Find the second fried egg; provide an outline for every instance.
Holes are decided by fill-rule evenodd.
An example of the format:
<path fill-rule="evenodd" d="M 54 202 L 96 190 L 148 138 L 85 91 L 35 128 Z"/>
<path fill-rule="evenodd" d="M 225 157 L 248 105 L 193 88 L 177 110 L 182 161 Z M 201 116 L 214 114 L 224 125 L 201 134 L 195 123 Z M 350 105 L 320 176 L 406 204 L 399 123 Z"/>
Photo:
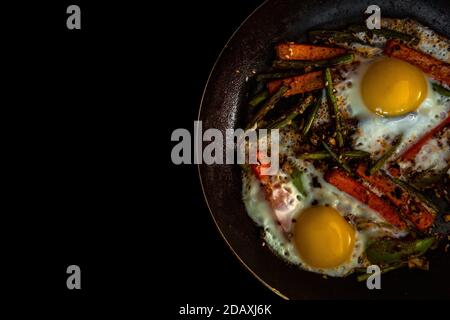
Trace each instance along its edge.
<path fill-rule="evenodd" d="M 431 89 L 432 80 L 415 67 L 401 60 L 383 57 L 376 57 L 372 59 L 361 59 L 359 66 L 346 74 L 344 83 L 336 86 L 337 94 L 341 96 L 346 103 L 343 107 L 348 116 L 359 120 L 358 130 L 353 137 L 354 148 L 369 152 L 377 157 L 383 153 L 397 136 L 402 135 L 402 142 L 396 153 L 401 153 L 406 146 L 420 137 L 442 121 L 450 109 L 450 100 L 440 96 Z"/>

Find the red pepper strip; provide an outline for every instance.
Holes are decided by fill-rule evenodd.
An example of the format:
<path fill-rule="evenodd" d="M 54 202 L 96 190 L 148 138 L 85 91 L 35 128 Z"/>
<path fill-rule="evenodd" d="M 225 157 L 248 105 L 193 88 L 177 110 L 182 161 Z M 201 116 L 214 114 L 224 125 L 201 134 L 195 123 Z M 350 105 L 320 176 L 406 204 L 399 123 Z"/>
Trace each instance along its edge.
<path fill-rule="evenodd" d="M 433 129 L 420 138 L 419 140 L 410 147 L 400 156 L 399 161 L 401 162 L 408 161 L 414 158 L 420 151 L 424 144 L 436 134 L 442 130 L 445 127 L 450 124 L 450 113 L 449 111 L 445 120 Z"/>

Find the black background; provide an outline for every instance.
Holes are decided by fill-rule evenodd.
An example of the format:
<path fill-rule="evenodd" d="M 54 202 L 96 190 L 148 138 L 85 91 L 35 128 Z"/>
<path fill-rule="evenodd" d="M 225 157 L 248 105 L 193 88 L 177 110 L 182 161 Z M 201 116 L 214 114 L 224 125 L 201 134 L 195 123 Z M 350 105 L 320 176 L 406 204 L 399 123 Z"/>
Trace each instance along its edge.
<path fill-rule="evenodd" d="M 175 166 L 170 159 L 170 152 L 175 143 L 170 141 L 172 130 L 185 127 L 192 132 L 204 87 L 211 69 L 225 43 L 242 22 L 262 1 L 258 0 L 183 1 L 157 4 L 76 1 L 36 2 L 12 8 L 6 36 L 12 41 L 7 52 L 8 81 L 4 88 L 7 109 L 5 143 L 12 143 L 8 154 L 6 203 L 4 243 L 9 255 L 3 265 L 7 270 L 4 281 L 11 282 L 10 298 L 29 296 L 36 300 L 45 299 L 74 310 L 86 305 L 110 305 L 115 301 L 133 300 L 156 304 L 169 307 L 164 311 L 174 314 L 183 304 L 230 303 L 281 303 L 281 299 L 256 280 L 235 258 L 217 231 L 203 198 L 195 165 Z M 78 3 L 82 12 L 82 30 L 66 30 L 66 7 Z M 82 272 L 82 290 L 66 289 L 66 268 L 72 264 L 80 265 Z M 317 304 L 309 304 L 313 309 L 322 308 Z"/>
<path fill-rule="evenodd" d="M 185 183 L 180 196 L 180 207 L 177 211 L 177 221 L 180 248 L 181 258 L 177 263 L 182 269 L 176 276 L 174 286 L 179 302 L 195 299 L 205 300 L 213 302 L 236 301 L 277 301 L 281 299 L 262 285 L 238 262 L 218 233 L 205 204 L 199 184 L 197 168 L 193 165 L 183 167 L 171 165 L 169 170 L 174 176 L 173 182 L 182 179 Z M 197 118 L 200 99 L 210 71 L 217 57 L 228 39 L 244 20 L 262 1 L 217 1 L 209 4 L 190 6 L 185 4 L 175 19 L 185 27 L 182 45 L 189 48 L 187 58 L 189 62 L 183 71 L 194 76 L 178 95 L 181 99 L 176 103 L 177 111 L 183 109 L 170 128 L 168 134 L 168 140 L 172 129 L 180 127 L 187 127 L 193 133 L 193 120 Z M 169 48 L 173 46 L 176 41 L 172 37 L 169 41 Z M 171 155 L 169 149 L 166 155 Z M 172 143 L 169 148 L 176 144 Z"/>
<path fill-rule="evenodd" d="M 8 218 L 15 234 L 8 240 L 11 245 L 11 258 L 7 264 L 13 290 L 21 295 L 59 299 L 68 304 L 90 303 L 100 298 L 148 297 L 155 292 L 168 297 L 171 303 L 206 302 L 214 303 L 281 300 L 257 281 L 235 258 L 217 231 L 203 198 L 195 165 L 174 166 L 170 158 L 170 150 L 176 144 L 170 141 L 172 130 L 185 127 L 192 132 L 204 87 L 213 64 L 230 36 L 242 22 L 262 1 L 221 1 L 171 2 L 163 6 L 99 1 L 94 3 L 80 0 L 28 4 L 11 9 L 14 16 L 7 29 L 11 30 L 10 83 L 7 90 L 13 102 L 9 133 L 14 139 L 11 161 L 11 192 L 14 208 Z M 66 289 L 66 268 L 72 264 L 80 265 L 82 273 L 82 290 Z M 66 25 L 66 7 L 75 3 L 81 7 L 81 30 L 67 30 Z"/>

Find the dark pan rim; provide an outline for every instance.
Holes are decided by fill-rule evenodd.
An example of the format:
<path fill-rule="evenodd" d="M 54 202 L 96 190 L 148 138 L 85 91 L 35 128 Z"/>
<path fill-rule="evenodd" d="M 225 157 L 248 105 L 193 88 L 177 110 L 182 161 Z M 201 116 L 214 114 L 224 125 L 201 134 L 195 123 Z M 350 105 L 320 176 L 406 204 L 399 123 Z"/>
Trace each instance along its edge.
<path fill-rule="evenodd" d="M 219 226 L 215 218 L 205 192 L 203 180 L 201 172 L 200 165 L 197 165 L 197 167 L 202 193 L 209 212 L 220 235 L 222 239 L 223 239 L 227 246 L 238 260 L 250 274 L 254 277 L 266 287 L 283 299 L 288 300 L 290 299 L 285 295 L 275 288 L 271 286 L 260 277 L 251 269 L 237 253 L 226 238 Z M 219 54 L 212 67 L 207 79 L 202 95 L 201 99 L 198 113 L 197 120 L 200 120 L 201 113 L 204 99 L 211 77 L 218 63 L 221 58 L 224 51 L 228 45 L 234 37 L 240 30 L 242 26 L 246 23 L 248 19 L 252 16 L 263 6 L 270 0 L 266 0 L 252 11 L 241 23 L 236 29 L 227 41 Z"/>

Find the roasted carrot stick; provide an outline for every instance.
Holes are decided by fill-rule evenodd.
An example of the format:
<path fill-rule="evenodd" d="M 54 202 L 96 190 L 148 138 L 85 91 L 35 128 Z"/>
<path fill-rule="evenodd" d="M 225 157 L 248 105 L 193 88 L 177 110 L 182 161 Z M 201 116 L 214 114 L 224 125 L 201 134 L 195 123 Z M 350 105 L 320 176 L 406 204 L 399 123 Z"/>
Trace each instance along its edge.
<path fill-rule="evenodd" d="M 387 56 L 403 60 L 407 62 L 416 66 L 424 72 L 428 74 L 435 79 L 444 83 L 450 86 L 450 64 L 446 63 L 435 58 L 429 55 L 411 48 L 395 39 L 387 41 L 384 52 Z"/>
<path fill-rule="evenodd" d="M 416 155 L 420 152 L 421 148 L 436 134 L 442 130 L 446 126 L 450 125 L 450 113 L 448 113 L 447 116 L 444 121 L 423 136 L 416 142 L 411 146 L 400 156 L 399 161 L 401 162 L 408 161 L 414 159 Z"/>
<path fill-rule="evenodd" d="M 301 75 L 273 81 L 267 83 L 267 87 L 270 95 L 274 93 L 282 86 L 288 86 L 289 89 L 284 93 L 284 96 L 289 96 L 302 93 L 313 91 L 319 89 L 324 88 L 323 71 L 317 71 L 308 73 Z"/>
<path fill-rule="evenodd" d="M 423 231 L 428 229 L 433 224 L 435 216 L 430 212 L 418 201 L 411 196 L 408 192 L 397 185 L 381 173 L 377 172 L 371 175 L 367 174 L 367 166 L 364 164 L 360 164 L 356 170 L 356 174 L 368 182 L 368 183 L 379 191 L 397 207 L 399 208 L 403 216 L 412 222 L 418 230 Z"/>
<path fill-rule="evenodd" d="M 285 60 L 308 60 L 312 61 L 319 60 L 330 59 L 345 54 L 348 50 L 341 48 L 330 47 L 307 44 L 303 44 L 290 42 L 288 43 L 281 43 L 276 46 L 276 51 L 278 59 Z"/>
<path fill-rule="evenodd" d="M 333 169 L 325 174 L 325 180 L 339 189 L 355 198 L 377 212 L 388 222 L 400 229 L 404 229 L 406 227 L 406 223 L 400 218 L 397 212 L 398 210 L 387 200 L 383 199 L 365 187 L 361 183 L 347 175 L 345 172 L 339 169 Z"/>

